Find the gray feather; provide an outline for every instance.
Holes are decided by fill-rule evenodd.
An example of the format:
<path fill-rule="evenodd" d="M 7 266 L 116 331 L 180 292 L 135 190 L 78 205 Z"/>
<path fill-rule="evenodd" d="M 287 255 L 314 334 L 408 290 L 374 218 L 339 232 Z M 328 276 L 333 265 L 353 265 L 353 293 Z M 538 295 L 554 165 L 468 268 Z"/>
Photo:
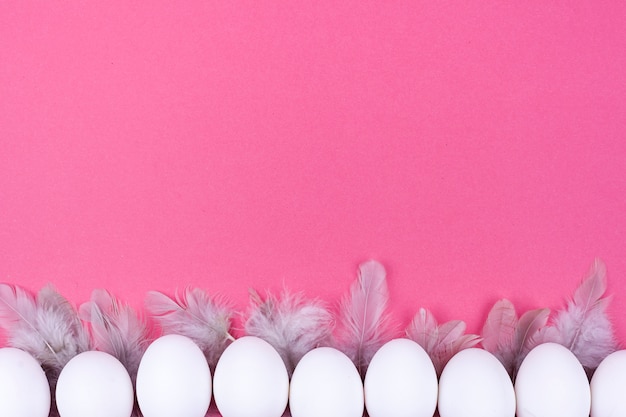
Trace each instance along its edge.
<path fill-rule="evenodd" d="M 274 347 L 281 356 L 290 375 L 292 374 L 297 364 L 304 355 L 314 348 L 328 343 L 333 327 L 333 317 L 320 301 L 314 300 L 305 300 L 301 294 L 291 294 L 285 291 L 280 299 L 269 292 L 263 301 L 256 291 L 250 290 L 252 306 L 244 327 L 247 334 L 264 339 Z"/>
<path fill-rule="evenodd" d="M 181 294 L 177 294 L 175 300 L 159 292 L 149 292 L 145 301 L 145 305 L 148 312 L 158 323 L 165 334 L 178 334 L 188 337 L 194 341 L 204 353 L 211 368 L 213 370 L 220 356 L 229 343 L 234 339 L 230 333 L 230 329 L 233 309 L 220 299 L 212 298 L 202 290 L 195 288 L 188 288 Z"/>

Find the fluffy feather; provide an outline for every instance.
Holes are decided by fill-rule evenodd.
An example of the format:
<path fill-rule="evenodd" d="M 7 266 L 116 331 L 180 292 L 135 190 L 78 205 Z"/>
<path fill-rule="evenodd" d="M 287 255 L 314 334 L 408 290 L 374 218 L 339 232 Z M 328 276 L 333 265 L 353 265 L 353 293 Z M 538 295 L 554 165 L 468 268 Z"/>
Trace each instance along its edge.
<path fill-rule="evenodd" d="M 387 311 L 389 296 L 386 279 L 386 272 L 382 264 L 372 260 L 361 264 L 359 268 L 359 275 L 357 281 L 351 286 L 350 293 L 341 301 L 339 322 L 342 332 L 339 337 L 338 348 L 351 358 L 362 376 L 363 376 L 373 356 L 382 345 L 393 337 L 394 329 Z"/>
<path fill-rule="evenodd" d="M 81 305 L 79 311 L 80 317 L 85 321 L 90 323 L 93 346 L 96 350 L 101 350 L 114 356 L 126 367 L 134 384 L 138 368 L 141 358 L 149 342 L 149 333 L 145 322 L 127 305 L 122 304 L 108 292 L 102 289 L 97 289 L 92 292 L 91 300 Z"/>
<path fill-rule="evenodd" d="M 205 292 L 196 288 L 188 288 L 181 295 L 177 294 L 175 300 L 159 292 L 149 292 L 145 301 L 146 308 L 149 313 L 159 324 L 165 334 L 179 334 L 191 338 L 203 351 L 212 370 L 214 369 L 220 356 L 229 343 L 235 339 L 229 334 L 233 312 L 222 300 L 212 298 Z"/>
<path fill-rule="evenodd" d="M 0 284 L 0 325 L 7 334 L 9 345 L 25 350 L 35 357 L 45 368 L 58 373 L 67 362 L 77 354 L 89 349 L 89 338 L 75 310 L 66 299 L 54 290 L 51 286 L 47 286 L 40 290 L 36 298 L 22 289 L 5 284 Z"/>
<path fill-rule="evenodd" d="M 317 300 L 306 300 L 299 294 L 291 294 L 285 291 L 280 299 L 269 292 L 264 301 L 256 291 L 250 289 L 251 309 L 244 326 L 246 334 L 263 338 L 277 350 L 284 362 L 290 376 L 299 361 L 306 353 L 314 348 L 328 343 L 332 332 L 333 322 L 332 314 Z"/>
<path fill-rule="evenodd" d="M 6 333 L 9 345 L 23 350 L 29 353 L 39 362 L 46 373 L 50 386 L 53 400 L 50 416 L 58 415 L 54 401 L 54 394 L 58 377 L 62 369 L 75 355 L 90 349 L 89 337 L 73 306 L 49 285 L 39 291 L 36 298 L 21 288 L 0 283 L 0 326 Z"/>
<path fill-rule="evenodd" d="M 618 349 L 618 347 L 611 323 L 605 311 L 610 298 L 603 298 L 606 291 L 606 268 L 602 260 L 596 259 L 592 265 L 587 276 L 576 290 L 572 299 L 568 301 L 566 309 L 559 311 L 554 320 L 553 327 L 543 330 L 535 340 L 535 344 L 551 341 L 559 343 L 571 350 L 590 374 L 606 356 Z"/>
<path fill-rule="evenodd" d="M 489 314 L 482 331 L 482 344 L 485 349 L 495 355 L 502 363 L 509 374 L 513 379 L 520 364 L 533 345 L 533 338 L 542 327 L 546 325 L 549 315 L 549 309 L 537 309 L 526 312 L 518 319 L 514 306 L 509 300 L 504 299 L 496 302 Z"/>
<path fill-rule="evenodd" d="M 440 376 L 443 369 L 452 356 L 461 350 L 472 347 L 480 342 L 480 337 L 472 334 L 464 334 L 467 325 L 462 321 L 455 320 L 439 325 L 431 312 L 422 307 L 406 330 L 407 337 L 416 342 L 428 353 L 435 367 L 438 376 Z"/>

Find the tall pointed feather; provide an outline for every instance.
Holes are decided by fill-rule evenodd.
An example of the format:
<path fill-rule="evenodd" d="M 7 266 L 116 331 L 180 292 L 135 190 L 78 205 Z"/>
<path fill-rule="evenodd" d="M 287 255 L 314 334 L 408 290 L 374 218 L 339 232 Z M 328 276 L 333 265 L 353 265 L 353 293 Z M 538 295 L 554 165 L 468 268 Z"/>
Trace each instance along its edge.
<path fill-rule="evenodd" d="M 577 357 L 583 366 L 589 371 L 593 371 L 606 356 L 618 349 L 618 347 L 611 323 L 605 311 L 608 304 L 609 298 L 602 298 L 606 290 L 606 268 L 602 260 L 596 259 L 593 264 L 586 278 L 575 291 L 573 299 L 568 302 L 566 309 L 559 311 L 554 321 L 554 326 L 558 335 L 559 342 L 572 351 Z"/>
<path fill-rule="evenodd" d="M 428 354 L 433 362 L 438 376 L 440 375 L 448 361 L 457 353 L 462 350 L 477 345 L 481 340 L 479 336 L 471 334 L 464 334 L 467 325 L 462 321 L 458 320 L 453 320 L 439 325 L 430 311 L 421 308 L 405 331 L 408 338 L 418 343 Z"/>
<path fill-rule="evenodd" d="M 229 343 L 234 340 L 230 333 L 230 329 L 233 309 L 220 299 L 212 298 L 202 290 L 195 288 L 188 288 L 181 294 L 177 294 L 175 300 L 161 293 L 153 291 L 148 293 L 145 302 L 146 309 L 149 313 L 159 324 L 165 334 L 178 334 L 186 336 L 193 340 L 203 351 L 212 370 L 214 369 L 220 356 Z"/>
<path fill-rule="evenodd" d="M 372 260 L 361 264 L 359 268 L 359 275 L 357 280 L 351 287 L 349 295 L 344 298 L 341 305 L 340 322 L 344 332 L 340 340 L 339 348 L 352 359 L 360 373 L 363 376 L 375 352 L 386 342 L 391 339 L 394 330 L 387 311 L 389 296 L 386 279 L 386 272 L 382 264 Z"/>
<path fill-rule="evenodd" d="M 285 290 L 280 299 L 269 292 L 264 301 L 255 290 L 250 290 L 251 308 L 244 325 L 245 331 L 248 335 L 256 336 L 265 340 L 273 346 L 281 356 L 290 375 L 292 374 L 297 364 L 306 353 L 314 348 L 328 343 L 332 331 L 333 317 L 319 300 L 305 300 L 301 294 L 291 294 Z"/>

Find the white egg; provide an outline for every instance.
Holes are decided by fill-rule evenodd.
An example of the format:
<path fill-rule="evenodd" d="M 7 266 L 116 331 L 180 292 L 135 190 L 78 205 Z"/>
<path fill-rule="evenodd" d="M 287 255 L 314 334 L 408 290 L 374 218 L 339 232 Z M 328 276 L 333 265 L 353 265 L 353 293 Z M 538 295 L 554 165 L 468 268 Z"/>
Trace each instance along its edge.
<path fill-rule="evenodd" d="M 361 417 L 364 410 L 364 395 L 363 384 L 356 368 L 350 359 L 343 353 L 333 348 L 327 347 L 321 347 L 308 352 L 299 362 L 292 376 L 289 401 L 292 417 Z"/>
<path fill-rule="evenodd" d="M 517 399 L 517 417 L 588 417 L 590 412 L 590 404 L 591 400 L 590 389 L 586 374 L 582 366 L 575 356 L 567 348 L 555 343 L 546 343 L 538 346 L 529 353 L 522 363 L 518 372 L 515 383 L 515 388 Z"/>
<path fill-rule="evenodd" d="M 179 335 L 165 335 L 152 342 L 142 357 L 139 367 L 136 381 L 137 399 L 140 409 L 144 417 L 204 417 L 210 405 L 212 388 L 211 375 L 207 361 L 201 349 L 189 338 Z"/>
<path fill-rule="evenodd" d="M 438 407 L 441 417 L 514 417 L 516 408 L 515 395 L 512 382 L 510 377 L 501 363 L 495 356 L 483 349 L 472 348 L 461 351 L 452 357 L 443 370 L 440 378 Z"/>
<path fill-rule="evenodd" d="M 626 350 L 620 350 L 609 355 L 602 361 L 594 373 L 590 384 L 591 392 L 591 417 L 626 417 L 626 401 L 623 400 L 626 393 Z"/>
<path fill-rule="evenodd" d="M 89 351 L 78 354 L 68 362 L 59 375 L 56 388 L 56 401 L 58 410 L 61 417 L 129 417 L 132 412 L 134 400 L 132 382 L 124 366 L 114 357 L 106 353 L 98 351 Z"/>
<path fill-rule="evenodd" d="M 50 410 L 51 399 L 50 388 L 45 373 L 37 361 L 29 354 L 19 349 L 8 348 L 0 348 L 0 416 L 23 417 L 47 417 Z"/>
<path fill-rule="evenodd" d="M 438 387 L 436 371 L 430 358 L 420 345 L 409 339 L 396 339 L 387 343 L 379 349 L 370 362 L 364 382 L 365 405 L 370 417 L 433 417 L 437 403 Z"/>
<path fill-rule="evenodd" d="M 217 407 L 223 417 L 280 417 L 286 408 L 288 399 L 289 381 L 287 370 L 280 356 L 270 344 L 258 337 L 246 336 L 238 339 L 228 346 L 220 358 L 216 367 L 214 378 L 214 396 Z"/>

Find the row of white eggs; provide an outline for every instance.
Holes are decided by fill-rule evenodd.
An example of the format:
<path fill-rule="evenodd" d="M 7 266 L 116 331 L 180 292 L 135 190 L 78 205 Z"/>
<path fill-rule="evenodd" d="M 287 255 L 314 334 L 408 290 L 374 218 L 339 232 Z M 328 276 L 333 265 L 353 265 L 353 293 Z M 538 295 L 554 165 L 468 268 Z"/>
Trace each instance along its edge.
<path fill-rule="evenodd" d="M 149 346 L 140 363 L 136 384 L 137 401 L 144 417 L 203 417 L 208 409 L 213 395 L 218 409 L 223 417 L 280 417 L 288 404 L 292 417 L 361 417 L 366 407 L 370 417 L 432 417 L 437 406 L 441 417 L 514 417 L 585 417 L 626 416 L 626 351 L 618 351 L 606 358 L 596 371 L 590 385 L 581 365 L 571 352 L 560 345 L 549 343 L 539 346 L 530 352 L 520 367 L 514 386 L 504 368 L 493 355 L 482 349 L 464 349 L 450 360 L 438 381 L 430 358 L 418 344 L 407 339 L 396 339 L 383 346 L 372 359 L 363 384 L 356 369 L 347 356 L 333 348 L 317 348 L 305 355 L 298 364 L 290 381 L 280 356 L 266 341 L 253 337 L 243 337 L 232 343 L 222 355 L 213 376 L 200 349 L 189 338 L 169 334 L 158 339 Z M 57 382 L 56 400 L 60 417 L 130 417 L 134 402 L 134 393 L 130 377 L 119 361 L 106 353 L 91 351 L 80 354 L 71 360 L 62 371 Z M 15 348 L 2 348 L 0 352 L 0 416 L 23 417 L 47 417 L 50 409 L 50 390 L 42 368 L 29 354 Z"/>

